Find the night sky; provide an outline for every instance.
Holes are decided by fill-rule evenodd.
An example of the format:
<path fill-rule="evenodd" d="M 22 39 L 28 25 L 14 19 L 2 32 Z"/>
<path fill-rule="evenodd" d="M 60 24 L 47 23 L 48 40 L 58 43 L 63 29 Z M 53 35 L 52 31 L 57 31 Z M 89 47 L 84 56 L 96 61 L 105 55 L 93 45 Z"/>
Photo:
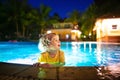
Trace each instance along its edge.
<path fill-rule="evenodd" d="M 94 0 L 28 0 L 28 3 L 32 5 L 33 7 L 38 8 L 40 7 L 40 4 L 43 4 L 50 7 L 52 9 L 50 14 L 53 15 L 51 14 L 57 13 L 61 16 L 60 17 L 64 18 L 68 16 L 68 13 L 72 12 L 74 10 L 79 10 L 79 12 L 82 12 L 86 10 L 93 1 Z"/>

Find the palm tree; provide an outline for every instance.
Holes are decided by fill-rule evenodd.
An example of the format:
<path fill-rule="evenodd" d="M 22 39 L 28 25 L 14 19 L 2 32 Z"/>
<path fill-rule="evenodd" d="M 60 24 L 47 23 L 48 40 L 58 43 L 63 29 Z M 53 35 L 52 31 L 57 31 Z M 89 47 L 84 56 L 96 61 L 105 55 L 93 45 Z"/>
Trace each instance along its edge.
<path fill-rule="evenodd" d="M 51 10 L 51 8 L 42 4 L 40 6 L 40 10 L 39 15 L 40 13 L 38 21 L 37 20 L 37 24 L 40 26 L 40 33 L 44 33 L 44 31 L 46 28 L 49 22 L 48 23 L 49 19 L 49 14 Z"/>
<path fill-rule="evenodd" d="M 4 3 L 5 13 L 7 16 L 7 22 L 9 25 L 9 27 L 12 26 L 14 30 L 14 27 L 16 27 L 16 35 L 19 36 L 20 31 L 20 27 L 21 21 L 20 23 L 21 19 L 21 14 L 26 10 L 23 8 L 26 8 L 25 4 L 26 6 L 27 4 L 26 5 L 27 1 L 28 0 L 21 0 L 23 1 L 15 0 L 6 0 Z M 23 4 L 24 4 L 24 5 L 23 6 Z"/>
<path fill-rule="evenodd" d="M 87 12 L 84 12 L 81 18 L 81 22 L 82 24 L 81 29 L 83 34 L 89 36 L 90 32 L 92 35 L 94 24 L 95 22 L 97 17 L 96 14 L 96 6 L 94 4 L 90 5 L 90 7 L 85 11 Z"/>
<path fill-rule="evenodd" d="M 32 13 L 32 8 L 31 10 L 30 6 L 27 5 L 27 0 L 25 0 L 21 2 L 19 13 L 20 13 L 19 16 L 19 20 L 21 24 L 22 30 L 22 36 L 24 37 L 27 30 L 26 31 L 27 25 L 28 27 L 31 23 L 32 19 L 31 17 Z"/>
<path fill-rule="evenodd" d="M 65 22 L 72 22 L 74 24 L 79 24 L 80 22 L 81 13 L 79 11 L 75 10 L 67 15 L 69 15 L 69 16 L 66 20 L 65 18 Z"/>
<path fill-rule="evenodd" d="M 18 0 L 14 0 L 10 1 L 8 0 L 7 6 L 8 5 L 7 7 L 9 11 L 10 10 L 8 13 L 8 15 L 11 17 L 8 17 L 8 19 L 11 23 L 12 20 L 14 25 L 15 23 L 16 29 L 16 34 L 18 35 L 19 34 L 18 27 L 19 23 L 18 25 L 18 12 L 19 14 L 18 10 L 19 6 L 19 1 Z"/>

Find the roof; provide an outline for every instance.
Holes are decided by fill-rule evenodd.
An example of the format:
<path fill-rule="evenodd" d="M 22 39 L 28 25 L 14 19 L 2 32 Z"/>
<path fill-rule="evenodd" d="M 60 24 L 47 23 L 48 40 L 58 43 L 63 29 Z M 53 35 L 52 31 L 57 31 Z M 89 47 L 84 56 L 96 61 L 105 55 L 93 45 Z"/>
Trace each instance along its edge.
<path fill-rule="evenodd" d="M 120 18 L 120 14 L 116 13 L 109 13 L 104 15 L 103 15 L 98 18 Z"/>

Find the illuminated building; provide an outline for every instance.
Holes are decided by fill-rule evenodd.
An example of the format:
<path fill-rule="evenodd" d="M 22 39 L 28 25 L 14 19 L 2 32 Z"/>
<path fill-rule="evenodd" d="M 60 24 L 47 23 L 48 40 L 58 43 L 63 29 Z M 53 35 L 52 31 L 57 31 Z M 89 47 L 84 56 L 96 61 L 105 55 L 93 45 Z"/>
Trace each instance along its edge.
<path fill-rule="evenodd" d="M 55 33 L 59 35 L 60 39 L 60 40 L 65 41 L 78 41 L 80 38 L 81 33 L 78 29 L 78 25 L 74 25 L 71 23 L 55 23 L 57 24 L 53 24 L 53 27 L 55 28 L 47 30 L 47 33 Z"/>
<path fill-rule="evenodd" d="M 96 29 L 96 33 L 97 37 L 96 35 L 97 41 L 108 42 L 120 42 L 120 16 L 114 16 L 108 15 L 97 19 L 95 25 L 94 30 L 93 28 L 94 32 Z"/>

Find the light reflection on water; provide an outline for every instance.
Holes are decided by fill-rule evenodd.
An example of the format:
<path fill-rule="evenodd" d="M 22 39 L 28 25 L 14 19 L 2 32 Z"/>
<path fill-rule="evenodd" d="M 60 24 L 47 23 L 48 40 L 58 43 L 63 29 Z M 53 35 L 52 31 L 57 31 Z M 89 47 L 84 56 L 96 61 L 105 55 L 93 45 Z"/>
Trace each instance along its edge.
<path fill-rule="evenodd" d="M 110 65 L 115 64 L 120 62 L 120 44 L 118 43 L 108 43 L 92 42 L 61 42 L 61 51 L 62 49 L 65 53 L 66 66 L 99 66 Z M 38 57 L 41 52 L 38 48 L 38 43 L 32 42 L 18 42 L 14 43 L 8 42 L 1 42 L 0 45 L 0 53 L 1 51 L 0 58 L 0 62 L 10 62 L 15 63 L 28 64 L 32 64 L 36 62 Z"/>
<path fill-rule="evenodd" d="M 66 62 L 70 62 L 65 65 L 74 66 L 72 65 L 77 66 L 101 66 L 115 64 L 120 62 L 120 44 L 118 43 L 114 44 L 116 43 L 107 43 L 91 42 L 70 42 L 72 43 L 68 42 L 69 43 L 64 42 L 66 43 L 62 43 L 62 49 L 64 50 L 67 57 L 66 58 Z"/>

